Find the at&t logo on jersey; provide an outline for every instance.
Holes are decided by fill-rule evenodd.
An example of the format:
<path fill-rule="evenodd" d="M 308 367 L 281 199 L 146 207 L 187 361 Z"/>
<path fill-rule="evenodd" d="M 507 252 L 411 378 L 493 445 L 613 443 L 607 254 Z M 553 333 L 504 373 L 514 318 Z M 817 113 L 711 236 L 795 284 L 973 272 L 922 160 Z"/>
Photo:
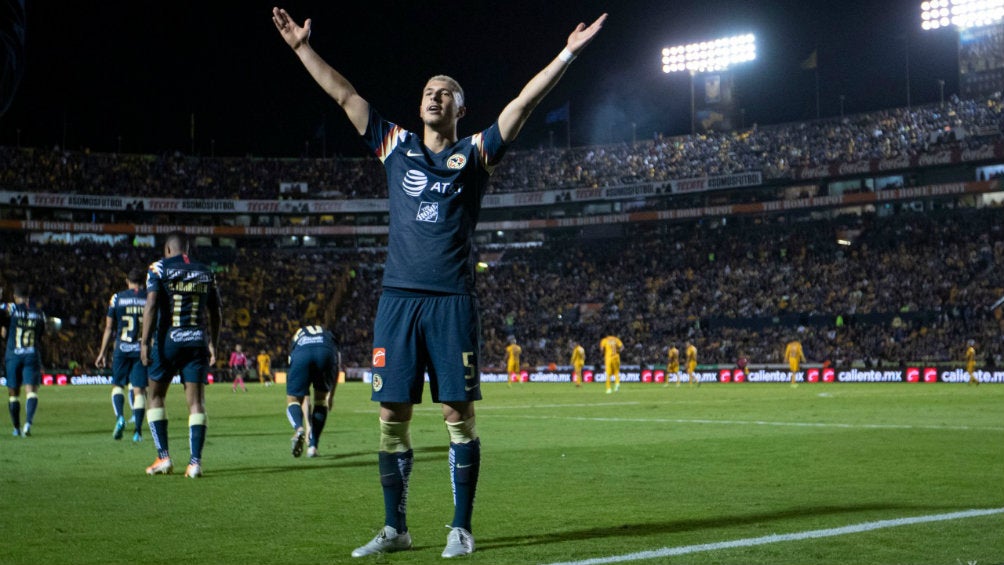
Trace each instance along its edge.
<path fill-rule="evenodd" d="M 428 184 L 428 177 L 420 170 L 410 169 L 405 175 L 402 185 L 403 190 L 410 196 L 415 197 L 420 195 Z"/>
<path fill-rule="evenodd" d="M 417 221 L 436 223 L 439 217 L 439 204 L 436 202 L 421 202 L 418 211 L 416 218 Z"/>

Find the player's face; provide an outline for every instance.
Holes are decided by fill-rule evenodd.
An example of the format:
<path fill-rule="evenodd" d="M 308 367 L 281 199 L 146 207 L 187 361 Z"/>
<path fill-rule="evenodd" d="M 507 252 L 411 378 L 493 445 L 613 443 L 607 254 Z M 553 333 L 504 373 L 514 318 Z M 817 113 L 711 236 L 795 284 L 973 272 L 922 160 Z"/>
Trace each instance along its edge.
<path fill-rule="evenodd" d="M 451 90 L 449 84 L 443 81 L 433 80 L 426 85 L 423 91 L 422 100 L 420 108 L 420 116 L 424 124 L 431 126 L 454 125 L 458 119 L 464 115 L 465 109 L 462 105 L 462 100 L 458 99 L 456 93 Z"/>

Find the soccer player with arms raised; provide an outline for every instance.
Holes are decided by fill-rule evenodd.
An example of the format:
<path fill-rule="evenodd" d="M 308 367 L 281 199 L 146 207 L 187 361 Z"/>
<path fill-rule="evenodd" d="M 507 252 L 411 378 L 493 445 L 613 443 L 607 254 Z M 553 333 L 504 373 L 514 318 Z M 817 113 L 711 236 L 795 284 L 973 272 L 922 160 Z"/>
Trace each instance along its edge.
<path fill-rule="evenodd" d="M 190 259 L 188 238 L 183 232 L 172 232 L 164 243 L 164 258 L 150 265 L 147 276 L 147 298 L 143 318 L 141 344 L 141 360 L 148 367 L 149 385 L 149 409 L 147 415 L 157 454 L 155 462 L 146 469 L 148 475 L 171 474 L 173 466 L 168 447 L 168 422 L 165 410 L 165 398 L 173 376 L 180 375 L 189 409 L 189 439 L 191 455 L 185 476 L 191 478 L 202 477 L 201 457 L 206 435 L 206 420 L 204 391 L 210 367 L 214 365 L 222 318 L 221 302 L 214 274 L 208 267 Z"/>
<path fill-rule="evenodd" d="M 473 236 L 488 178 L 537 105 L 563 75 L 572 61 L 600 30 L 606 17 L 605 13 L 591 25 L 579 24 L 569 36 L 563 51 L 530 80 L 490 127 L 462 140 L 458 136 L 458 121 L 467 113 L 462 89 L 454 79 L 444 75 L 433 76 L 424 86 L 418 111 L 424 127 L 421 136 L 383 119 L 342 75 L 325 62 L 309 45 L 311 19 L 299 26 L 284 9 L 273 8 L 274 25 L 314 79 L 342 109 L 387 171 L 390 221 L 388 251 L 381 295 L 374 327 L 373 400 L 380 402 L 380 437 L 379 466 L 385 502 L 385 526 L 373 540 L 351 552 L 354 557 L 409 549 L 412 544 L 406 521 L 406 500 L 413 460 L 409 428 L 414 404 L 421 401 L 425 372 L 429 374 L 433 401 L 442 404 L 442 413 L 451 439 L 449 459 L 454 497 L 454 517 L 442 556 L 449 558 L 474 552 L 471 517 L 481 458 L 473 402 L 481 398 L 479 377 L 480 331 L 474 278 L 476 258 Z"/>
<path fill-rule="evenodd" d="M 112 295 L 106 317 L 106 324 L 95 366 L 103 369 L 106 365 L 106 353 L 114 330 L 115 335 L 112 371 L 112 403 L 116 418 L 116 422 L 113 433 L 113 439 L 121 439 L 125 425 L 124 410 L 124 386 L 128 383 L 131 388 L 131 407 L 135 427 L 132 441 L 139 442 L 142 438 L 141 430 L 146 406 L 147 370 L 140 360 L 140 341 L 141 325 L 147 297 L 146 292 L 142 287 L 144 282 L 144 272 L 139 268 L 133 268 L 126 277 L 127 289 Z"/>

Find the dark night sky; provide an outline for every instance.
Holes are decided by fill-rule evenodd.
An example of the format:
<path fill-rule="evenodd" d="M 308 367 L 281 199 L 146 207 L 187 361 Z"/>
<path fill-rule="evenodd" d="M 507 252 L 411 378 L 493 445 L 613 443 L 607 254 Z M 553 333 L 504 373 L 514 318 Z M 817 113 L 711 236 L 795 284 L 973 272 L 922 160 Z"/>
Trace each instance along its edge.
<path fill-rule="evenodd" d="M 560 51 L 575 24 L 609 11 L 608 23 L 531 118 L 518 143 L 525 148 L 548 143 L 545 112 L 570 100 L 574 145 L 629 140 L 633 121 L 639 137 L 689 132 L 689 77 L 661 73 L 661 47 L 746 32 L 757 34 L 758 59 L 737 69 L 736 78 L 747 123 L 781 123 L 815 117 L 813 72 L 799 69 L 799 63 L 818 47 L 822 116 L 839 114 L 839 94 L 846 94 L 845 112 L 852 113 L 905 105 L 907 44 L 913 104 L 938 101 L 938 78 L 946 79 L 945 96 L 957 91 L 956 33 L 950 30 L 923 33 L 919 27 L 919 0 L 782 0 L 771 2 L 723 0 L 512 1 L 508 2 L 368 0 L 345 9 L 346 2 L 293 0 L 283 5 L 297 21 L 314 18 L 312 45 L 389 119 L 416 130 L 420 91 L 427 77 L 444 72 L 457 78 L 466 90 L 469 113 L 461 122 L 461 136 L 487 126 L 527 80 Z M 309 140 L 311 154 L 320 156 L 319 124 L 326 122 L 327 154 L 358 156 L 365 151 L 338 107 L 317 87 L 274 28 L 270 16 L 272 4 L 259 1 L 141 1 L 65 2 L 28 0 L 28 66 L 14 105 L 0 120 L 0 145 L 21 145 L 54 146 L 65 141 L 68 148 L 133 152 L 190 151 L 190 114 L 195 113 L 195 152 L 208 155 L 212 139 L 216 155 L 299 156 Z M 561 126 L 555 138 L 563 142 Z"/>

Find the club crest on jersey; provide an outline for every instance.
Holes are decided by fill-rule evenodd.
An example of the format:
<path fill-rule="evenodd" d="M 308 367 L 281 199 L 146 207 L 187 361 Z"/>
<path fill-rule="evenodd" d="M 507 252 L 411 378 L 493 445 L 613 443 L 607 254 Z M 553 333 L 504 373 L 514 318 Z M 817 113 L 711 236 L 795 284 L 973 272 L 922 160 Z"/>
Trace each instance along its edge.
<path fill-rule="evenodd" d="M 439 206 L 438 202 L 421 202 L 418 211 L 416 218 L 417 221 L 436 223 L 439 217 Z"/>
<path fill-rule="evenodd" d="M 462 169 L 466 163 L 466 157 L 462 154 L 458 153 L 450 156 L 447 160 L 447 166 L 449 169 L 456 170 Z"/>
<path fill-rule="evenodd" d="M 372 390 L 376 392 L 382 390 L 384 382 L 381 375 L 378 373 L 373 373 L 372 380 Z"/>
<path fill-rule="evenodd" d="M 405 174 L 402 184 L 403 190 L 411 197 L 419 196 L 426 187 L 428 183 L 428 178 L 422 171 L 411 169 Z"/>

